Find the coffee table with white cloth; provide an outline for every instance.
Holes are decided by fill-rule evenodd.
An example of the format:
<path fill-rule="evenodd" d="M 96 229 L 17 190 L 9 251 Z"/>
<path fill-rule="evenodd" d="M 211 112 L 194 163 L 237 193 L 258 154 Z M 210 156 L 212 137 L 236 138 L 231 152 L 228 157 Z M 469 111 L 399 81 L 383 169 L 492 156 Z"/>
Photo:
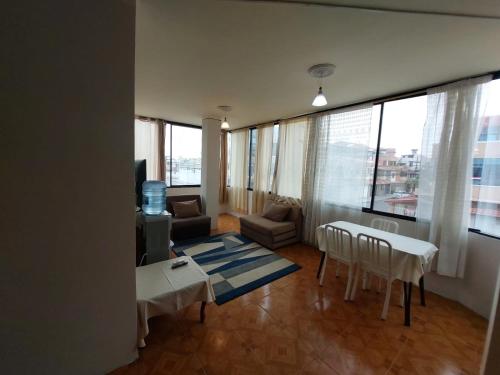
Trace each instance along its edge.
<path fill-rule="evenodd" d="M 327 237 L 325 234 L 325 226 L 330 225 L 344 229 L 350 232 L 355 239 L 359 233 L 362 233 L 388 241 L 391 245 L 393 250 L 393 261 L 392 270 L 394 277 L 402 281 L 405 286 L 405 316 L 405 325 L 410 325 L 411 288 L 413 283 L 420 285 L 423 292 L 423 276 L 426 270 L 429 270 L 432 260 L 438 249 L 434 244 L 413 238 L 365 226 L 344 221 L 337 221 L 320 226 L 316 230 L 316 237 L 318 244 L 319 250 L 323 252 L 322 257 L 322 263 L 326 254 L 327 246 Z M 423 298 L 421 302 L 425 305 Z"/>
<path fill-rule="evenodd" d="M 136 268 L 136 283 L 138 326 L 138 347 L 145 347 L 145 338 L 149 334 L 148 319 L 158 315 L 174 313 L 196 302 L 201 302 L 200 321 L 204 322 L 205 312 L 205 304 L 216 300 L 209 277 L 190 256 L 181 257 Z M 170 268 L 174 262 L 183 259 L 188 260 L 187 265 L 174 269 Z"/>

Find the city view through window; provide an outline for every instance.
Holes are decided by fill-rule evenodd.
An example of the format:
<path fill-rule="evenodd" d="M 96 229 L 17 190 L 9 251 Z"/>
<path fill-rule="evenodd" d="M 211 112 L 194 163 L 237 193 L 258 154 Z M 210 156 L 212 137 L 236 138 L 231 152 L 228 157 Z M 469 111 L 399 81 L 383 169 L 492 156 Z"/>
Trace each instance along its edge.
<path fill-rule="evenodd" d="M 167 186 L 178 186 L 201 185 L 201 172 L 202 132 L 201 128 L 167 124 L 165 128 L 165 154 L 166 180 Z"/>
<path fill-rule="evenodd" d="M 381 122 L 380 147 L 373 205 L 373 210 L 413 217 L 415 216 L 418 190 L 418 180 L 420 168 L 420 152 L 423 128 L 426 120 L 427 110 L 427 97 L 423 95 L 417 97 L 392 101 L 384 103 L 383 117 Z M 374 108 L 369 150 L 368 163 L 369 188 L 364 207 L 370 207 L 372 193 L 371 188 L 373 179 L 376 156 L 376 145 L 378 137 L 378 122 L 380 115 L 380 105 L 379 108 Z"/>
<path fill-rule="evenodd" d="M 417 97 L 385 102 L 381 124 L 380 145 L 377 168 L 377 177 L 373 199 L 373 210 L 415 218 L 419 188 L 419 176 L 421 165 L 421 149 L 423 129 L 426 120 L 427 108 L 427 95 Z M 500 80 L 494 80 L 487 84 L 484 118 L 482 118 L 473 156 L 472 174 L 471 209 L 471 227 L 485 233 L 500 235 Z M 367 183 L 364 207 L 370 208 L 378 137 L 378 123 L 380 115 L 380 105 L 373 107 L 372 124 L 368 162 Z"/>

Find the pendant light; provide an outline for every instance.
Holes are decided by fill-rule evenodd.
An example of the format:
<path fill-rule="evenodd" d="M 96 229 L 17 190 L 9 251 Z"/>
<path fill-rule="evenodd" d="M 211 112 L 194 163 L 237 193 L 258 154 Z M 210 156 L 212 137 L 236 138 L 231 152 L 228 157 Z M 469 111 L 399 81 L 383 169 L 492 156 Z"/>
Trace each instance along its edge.
<path fill-rule="evenodd" d="M 224 116 L 224 121 L 222 121 L 221 125 L 221 129 L 226 130 L 230 129 L 230 126 L 227 120 L 227 116 Z M 232 107 L 227 105 L 222 105 L 218 106 L 218 109 L 227 113 L 231 111 L 232 109 Z"/>
<path fill-rule="evenodd" d="M 319 86 L 319 90 L 312 103 L 313 106 L 318 107 L 327 105 L 327 101 L 323 91 L 321 83 L 323 78 L 327 77 L 333 74 L 335 69 L 335 65 L 328 63 L 319 64 L 312 66 L 308 69 L 308 73 L 313 77 L 318 79 Z"/>
<path fill-rule="evenodd" d="M 224 117 L 224 120 L 221 125 L 221 129 L 225 129 L 226 130 L 230 128 L 228 121 L 227 123 L 227 119 L 228 118 Z"/>
<path fill-rule="evenodd" d="M 317 94 L 312 103 L 313 106 L 318 107 L 324 106 L 327 105 L 327 101 L 322 91 L 322 87 L 320 86 Z"/>

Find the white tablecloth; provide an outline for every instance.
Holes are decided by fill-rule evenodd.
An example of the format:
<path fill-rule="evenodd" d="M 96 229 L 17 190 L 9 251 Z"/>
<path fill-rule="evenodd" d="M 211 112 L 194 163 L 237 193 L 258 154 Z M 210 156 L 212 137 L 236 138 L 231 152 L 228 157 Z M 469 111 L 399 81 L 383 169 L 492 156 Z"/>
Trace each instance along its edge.
<path fill-rule="evenodd" d="M 336 221 L 329 224 L 349 231 L 353 237 L 353 246 L 356 247 L 356 238 L 359 233 L 363 233 L 386 240 L 392 245 L 393 251 L 393 276 L 403 281 L 412 282 L 418 284 L 420 278 L 429 267 L 435 254 L 438 250 L 436 246 L 431 243 L 405 236 L 384 231 L 365 226 L 343 221 Z M 327 242 L 325 232 L 325 224 L 316 229 L 316 235 L 318 242 L 319 250 L 323 252 L 327 251 Z"/>
<path fill-rule="evenodd" d="M 144 338 L 149 334 L 148 319 L 152 317 L 168 313 L 174 313 L 196 302 L 201 301 L 209 303 L 215 300 L 214 294 L 209 277 L 191 257 L 185 256 L 136 268 L 136 287 L 138 322 L 138 343 L 139 347 L 145 346 Z M 188 260 L 188 264 L 175 269 L 171 269 L 172 263 L 182 259 Z"/>

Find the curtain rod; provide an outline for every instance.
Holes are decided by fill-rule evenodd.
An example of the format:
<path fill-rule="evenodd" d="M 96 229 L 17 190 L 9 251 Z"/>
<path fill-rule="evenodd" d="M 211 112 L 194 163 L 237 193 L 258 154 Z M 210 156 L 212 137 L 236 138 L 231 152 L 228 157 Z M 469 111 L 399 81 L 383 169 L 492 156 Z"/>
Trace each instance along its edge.
<path fill-rule="evenodd" d="M 148 121 L 153 121 L 160 120 L 165 122 L 166 123 L 174 125 L 189 127 L 202 128 L 202 126 L 198 125 L 185 123 L 167 120 L 162 118 L 140 115 L 136 114 L 134 117 L 136 119 Z"/>
<path fill-rule="evenodd" d="M 279 119 L 272 121 L 267 121 L 239 128 L 234 130 L 249 128 L 254 128 L 258 126 L 270 123 L 279 124 L 280 121 L 286 121 L 296 119 L 303 117 L 351 107 L 370 103 L 379 104 L 384 101 L 391 101 L 425 94 L 430 89 L 468 79 L 472 79 L 487 75 L 492 75 L 492 80 L 500 79 L 500 70 L 496 71 L 493 71 L 461 78 L 443 82 L 429 86 L 419 88 L 400 92 L 376 98 L 352 103 L 344 105 L 298 115 L 286 118 Z"/>
<path fill-rule="evenodd" d="M 320 1 L 269 0 L 230 0 L 228 1 L 251 2 L 268 3 L 272 4 L 289 5 L 294 5 L 311 6 L 344 9 L 354 10 L 378 13 L 397 13 L 436 16 L 441 16 L 465 18 L 469 18 L 493 20 L 500 20 L 500 16 L 481 14 L 473 14 L 461 12 L 436 11 L 428 10 L 401 9 L 379 6 L 353 5 L 338 3 L 328 3 Z"/>

